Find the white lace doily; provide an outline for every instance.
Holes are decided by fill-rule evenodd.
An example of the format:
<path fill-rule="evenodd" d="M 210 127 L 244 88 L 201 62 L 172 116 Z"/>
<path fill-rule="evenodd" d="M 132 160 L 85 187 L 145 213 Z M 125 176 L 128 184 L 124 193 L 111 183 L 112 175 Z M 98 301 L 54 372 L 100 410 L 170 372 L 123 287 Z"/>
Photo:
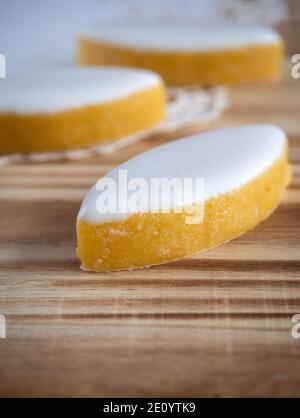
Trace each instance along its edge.
<path fill-rule="evenodd" d="M 152 134 L 160 134 L 174 132 L 179 129 L 195 124 L 206 124 L 218 118 L 228 106 L 227 91 L 224 87 L 217 87 L 208 89 L 186 88 L 173 88 L 168 90 L 168 102 L 166 120 L 161 124 L 155 128 L 129 137 L 123 138 L 113 142 L 109 142 L 83 149 L 72 151 L 52 153 L 36 153 L 28 155 L 20 154 L 16 154 L 0 156 L 0 165 L 3 165 L 18 162 L 44 162 L 64 160 L 72 160 L 84 158 L 99 154 L 104 154 L 113 152 L 123 147 L 134 143 L 140 140 L 149 138 Z"/>

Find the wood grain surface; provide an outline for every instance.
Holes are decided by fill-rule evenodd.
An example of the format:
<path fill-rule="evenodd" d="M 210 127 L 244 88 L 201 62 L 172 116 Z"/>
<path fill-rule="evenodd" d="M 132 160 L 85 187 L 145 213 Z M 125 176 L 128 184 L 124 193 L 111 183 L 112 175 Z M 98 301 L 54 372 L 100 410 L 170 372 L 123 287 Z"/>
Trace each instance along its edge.
<path fill-rule="evenodd" d="M 2 167 L 0 172 L 0 313 L 7 317 L 7 339 L 0 339 L 0 396 L 196 396 L 300 396 L 300 339 L 291 338 L 292 316 L 300 311 L 300 80 L 291 79 L 289 61 L 282 83 L 237 87 L 230 90 L 232 105 L 223 118 L 205 129 L 249 123 L 274 123 L 285 129 L 290 141 L 290 158 L 294 168 L 293 181 L 280 206 L 272 216 L 252 231 L 225 245 L 197 256 L 152 269 L 118 273 L 90 274 L 80 270 L 76 254 L 75 219 L 83 196 L 95 180 L 117 164 L 138 153 L 163 143 L 171 138 L 155 137 L 114 154 L 73 162 L 29 165 L 19 164 Z M 188 133 L 200 129 L 194 126 Z"/>

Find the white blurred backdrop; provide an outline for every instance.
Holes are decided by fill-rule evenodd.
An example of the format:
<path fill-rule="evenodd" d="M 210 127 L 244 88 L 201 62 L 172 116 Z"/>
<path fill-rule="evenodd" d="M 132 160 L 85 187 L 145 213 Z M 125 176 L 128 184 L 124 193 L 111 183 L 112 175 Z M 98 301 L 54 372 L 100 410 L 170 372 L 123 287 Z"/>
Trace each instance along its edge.
<path fill-rule="evenodd" d="M 0 53 L 6 55 L 7 67 L 7 76 L 14 72 L 68 65 L 74 65 L 75 44 L 78 33 L 87 26 L 104 20 L 126 18 L 130 17 L 155 19 L 166 18 L 176 20 L 196 19 L 200 21 L 204 19 L 228 19 L 259 22 L 271 24 L 287 18 L 287 8 L 285 0 L 42 0 L 0 0 Z"/>

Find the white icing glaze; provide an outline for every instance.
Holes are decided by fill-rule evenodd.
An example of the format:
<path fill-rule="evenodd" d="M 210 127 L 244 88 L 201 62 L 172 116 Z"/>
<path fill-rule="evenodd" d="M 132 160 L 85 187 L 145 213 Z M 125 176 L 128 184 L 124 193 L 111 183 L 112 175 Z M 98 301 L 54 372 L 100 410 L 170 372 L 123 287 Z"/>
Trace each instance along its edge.
<path fill-rule="evenodd" d="M 223 129 L 194 135 L 168 143 L 140 155 L 130 160 L 108 173 L 106 177 L 113 179 L 118 187 L 119 170 L 127 170 L 128 180 L 138 177 L 143 178 L 150 184 L 151 178 L 193 178 L 203 178 L 205 183 L 205 191 L 204 196 L 205 200 L 237 189 L 261 174 L 274 163 L 274 161 L 282 155 L 286 138 L 284 132 L 278 127 L 267 125 L 251 125 L 234 128 Z M 78 218 L 94 223 L 101 223 L 126 219 L 131 213 L 110 213 L 100 214 L 96 208 L 96 201 L 101 192 L 94 185 L 88 193 L 82 203 Z M 179 207 L 183 203 L 175 200 L 174 206 Z M 193 201 L 185 204 L 197 203 Z M 124 202 L 120 202 L 124 207 Z"/>
<path fill-rule="evenodd" d="M 262 26 L 237 23 L 227 23 L 213 22 L 215 23 L 191 22 L 131 21 L 107 23 L 102 25 L 97 28 L 90 28 L 83 33 L 83 36 L 96 40 L 117 44 L 143 50 L 176 51 L 201 51 L 238 48 L 254 45 L 275 44 L 281 42 L 281 38 L 277 33 L 270 29 Z"/>
<path fill-rule="evenodd" d="M 121 99 L 129 96 L 135 93 L 155 86 L 161 83 L 161 79 L 155 74 L 149 71 L 135 69 L 111 67 L 99 68 L 69 68 L 52 71 L 45 71 L 37 73 L 32 72 L 24 74 L 12 75 L 8 77 L 0 82 L 0 112 L 5 113 L 10 112 L 30 114 L 41 113 L 50 113 L 99 104 Z"/>

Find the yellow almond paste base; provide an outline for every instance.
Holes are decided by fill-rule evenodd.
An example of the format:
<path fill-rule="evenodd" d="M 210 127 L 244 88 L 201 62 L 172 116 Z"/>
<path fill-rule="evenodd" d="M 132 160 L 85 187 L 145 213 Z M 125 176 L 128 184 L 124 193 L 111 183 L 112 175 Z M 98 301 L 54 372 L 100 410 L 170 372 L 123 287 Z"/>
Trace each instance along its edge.
<path fill-rule="evenodd" d="M 50 152 L 74 150 L 93 145 L 109 142 L 144 131 L 156 125 L 165 117 L 165 95 L 163 86 L 155 86 L 129 96 L 123 99 L 97 105 L 93 105 L 55 113 L 28 114 L 8 113 L 0 113 L 0 154 Z"/>
<path fill-rule="evenodd" d="M 169 262 L 222 244 L 253 228 L 276 208 L 290 179 L 291 173 L 291 168 L 287 161 L 287 148 L 282 155 L 268 170 L 239 189 L 208 200 L 205 204 L 204 219 L 202 223 L 191 225 L 185 223 L 185 213 L 155 214 L 147 213 L 130 215 L 125 221 L 99 224 L 91 224 L 82 220 L 77 221 L 78 255 L 84 269 L 95 271 L 108 271 L 139 268 Z"/>
<path fill-rule="evenodd" d="M 163 52 L 147 50 L 138 50 L 88 38 L 80 37 L 78 51 L 78 61 L 80 65 L 86 66 L 109 65 L 128 66 L 149 69 L 161 75 L 167 85 L 175 86 L 194 85 L 203 85 L 208 86 L 222 84 L 233 84 L 253 81 L 278 79 L 280 75 L 283 52 L 283 47 L 282 43 L 270 44 L 233 49 L 197 52 Z"/>

